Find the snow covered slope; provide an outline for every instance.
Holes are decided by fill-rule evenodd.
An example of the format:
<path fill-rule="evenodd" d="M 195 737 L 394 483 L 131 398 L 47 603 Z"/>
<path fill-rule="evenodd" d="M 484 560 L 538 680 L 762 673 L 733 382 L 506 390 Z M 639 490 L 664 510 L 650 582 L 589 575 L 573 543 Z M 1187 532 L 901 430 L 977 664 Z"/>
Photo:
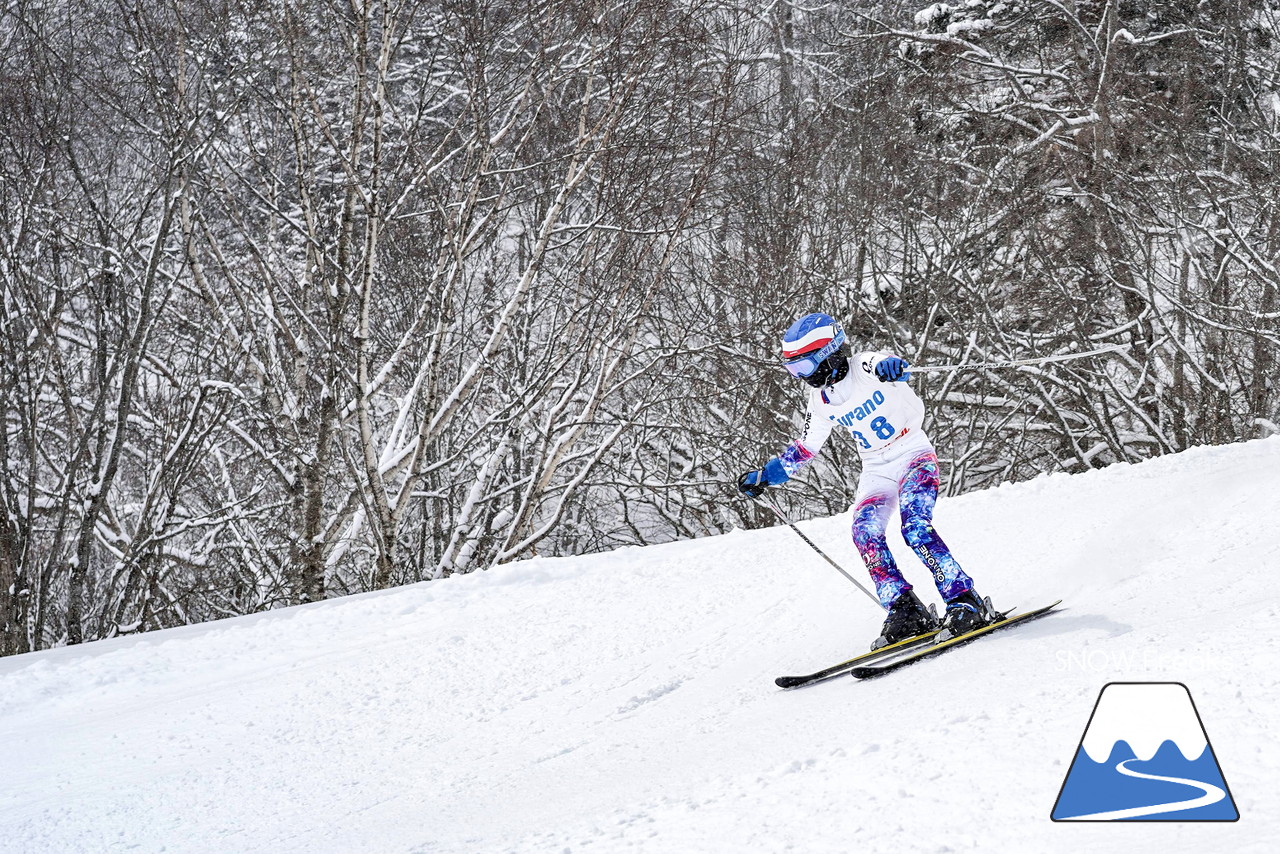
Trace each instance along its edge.
<path fill-rule="evenodd" d="M 774 688 L 773 676 L 819 668 L 863 649 L 879 626 L 875 608 L 784 527 L 574 559 L 532 560 L 478 575 L 185 629 L 0 661 L 0 850 L 16 852 L 155 851 L 387 852 L 606 851 L 1271 851 L 1280 828 L 1280 631 L 1280 596 L 1280 439 L 1269 439 L 1069 476 L 1057 475 L 939 502 L 936 523 L 963 564 L 1000 607 L 1067 600 L 1061 613 L 872 682 L 846 678 L 788 693 Z M 1101 686 L 1115 680 L 1181 681 L 1188 685 L 1242 817 L 1232 824 L 1053 824 L 1050 812 Z M 844 516 L 802 526 L 821 545 L 856 567 Z M 915 558 L 901 562 L 927 602 L 937 598 Z"/>

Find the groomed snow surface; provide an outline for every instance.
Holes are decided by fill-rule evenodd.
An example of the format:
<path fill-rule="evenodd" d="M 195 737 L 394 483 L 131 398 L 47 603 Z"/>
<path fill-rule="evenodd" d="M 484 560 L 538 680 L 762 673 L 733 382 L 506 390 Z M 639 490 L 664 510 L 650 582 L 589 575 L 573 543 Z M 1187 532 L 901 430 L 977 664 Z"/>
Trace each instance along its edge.
<path fill-rule="evenodd" d="M 939 502 L 936 525 L 983 592 L 1004 607 L 1067 600 L 1059 613 L 870 682 L 844 678 L 787 693 L 772 685 L 775 675 L 814 670 L 862 651 L 879 627 L 876 609 L 785 527 L 572 559 L 529 560 L 481 574 L 183 629 L 0 660 L 0 850 L 7 852 L 542 852 L 1273 851 L 1280 827 L 1280 597 L 1280 439 L 1272 438 L 1071 476 L 1057 475 Z M 1048 817 L 1100 690 L 1109 681 L 1183 681 L 1190 690 L 1242 818 L 1236 823 L 1053 824 Z M 803 523 L 805 532 L 852 568 L 858 566 L 843 516 Z M 937 600 L 924 570 L 899 542 L 894 548 L 925 601 Z"/>

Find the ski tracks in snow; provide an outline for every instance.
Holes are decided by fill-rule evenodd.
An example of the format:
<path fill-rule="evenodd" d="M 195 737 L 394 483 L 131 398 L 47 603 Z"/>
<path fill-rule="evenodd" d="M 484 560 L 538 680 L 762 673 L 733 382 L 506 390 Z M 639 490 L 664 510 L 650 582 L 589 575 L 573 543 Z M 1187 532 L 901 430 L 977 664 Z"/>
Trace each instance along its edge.
<path fill-rule="evenodd" d="M 873 638 L 882 617 L 785 527 L 564 560 L 538 559 L 415 587 L 0 662 L 0 736 L 11 773 L 0 782 L 0 847 L 17 851 L 370 852 L 751 851 L 1078 850 L 1082 842 L 1048 817 L 1093 697 L 1107 680 L 1187 680 L 1200 700 L 1245 820 L 1228 826 L 1109 826 L 1111 850 L 1269 851 L 1277 828 L 1262 817 L 1277 759 L 1280 646 L 1251 628 L 1277 612 L 1274 544 L 1257 534 L 1259 521 L 1280 517 L 1280 439 L 1215 448 L 1072 476 L 1057 475 L 939 502 L 938 526 L 983 593 L 1002 605 L 1064 597 L 1075 615 L 984 641 L 868 684 L 845 678 L 795 693 L 775 689 L 773 676 L 846 658 Z M 800 523 L 805 532 L 849 567 L 857 567 L 845 515 Z M 927 574 L 898 540 L 892 541 L 907 576 L 933 602 Z M 1191 610 L 1184 592 L 1209 586 Z"/>

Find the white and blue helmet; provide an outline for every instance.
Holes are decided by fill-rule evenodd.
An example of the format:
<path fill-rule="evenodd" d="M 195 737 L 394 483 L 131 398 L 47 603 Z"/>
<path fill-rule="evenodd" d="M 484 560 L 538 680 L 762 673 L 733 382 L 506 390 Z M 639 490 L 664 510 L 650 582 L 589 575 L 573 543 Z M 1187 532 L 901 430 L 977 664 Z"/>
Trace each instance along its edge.
<path fill-rule="evenodd" d="M 782 359 L 789 373 L 815 388 L 833 384 L 847 376 L 849 365 L 846 335 L 838 322 L 825 313 L 817 312 L 803 315 L 785 331 L 782 342 Z"/>

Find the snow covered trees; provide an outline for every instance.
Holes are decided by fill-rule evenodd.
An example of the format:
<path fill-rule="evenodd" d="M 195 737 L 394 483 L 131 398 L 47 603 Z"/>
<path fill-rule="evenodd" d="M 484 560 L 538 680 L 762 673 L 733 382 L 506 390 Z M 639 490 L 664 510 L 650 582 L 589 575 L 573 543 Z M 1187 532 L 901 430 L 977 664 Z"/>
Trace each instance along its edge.
<path fill-rule="evenodd" d="M 1077 349 L 1118 342 L 1129 346 L 1127 358 L 1051 373 L 961 374 L 941 385 L 935 437 L 968 421 L 954 436 L 953 452 L 969 485 L 1061 467 L 1078 468 L 1271 430 L 1257 418 L 1275 407 L 1274 356 L 1276 253 L 1269 246 L 1277 173 L 1268 168 L 1275 125 L 1275 6 L 1269 3 L 973 2 L 923 6 L 910 23 L 861 16 L 849 39 L 891 42 L 907 68 L 901 87 L 914 117 L 913 156 L 930 162 L 930 176 L 906 211 L 907 227 L 919 229 L 918 238 L 879 242 L 891 252 L 900 243 L 903 269 L 893 319 L 923 350 L 946 359 Z M 946 322 L 926 332 L 918 324 L 926 315 Z"/>
<path fill-rule="evenodd" d="M 467 571 L 529 554 L 550 535 L 573 530 L 557 548 L 599 548 L 589 488 L 617 441 L 662 389 L 640 386 L 657 360 L 672 356 L 661 305 L 672 293 L 671 270 L 707 180 L 724 109 L 725 70 L 700 60 L 710 42 L 693 10 L 659 1 L 613 8 L 567 3 L 530 7 L 500 3 L 324 3 L 308 8 L 193 2 L 125 17 L 85 2 L 6 12 L 6 67 L 31 90 L 6 120 L 5 186 L 6 528 L 3 543 L 5 652 L 180 623 Z M 97 22 L 111 55 L 75 43 L 85 21 Z M 26 70 L 58 60 L 65 66 L 37 80 Z"/>
<path fill-rule="evenodd" d="M 577 552 L 689 536 L 760 521 L 724 484 L 786 441 L 798 400 L 774 360 L 778 333 L 799 313 L 818 308 L 840 315 L 858 342 L 897 350 L 918 363 L 1015 357 L 1127 343 L 1124 358 L 1015 372 L 967 372 L 921 382 L 953 490 L 1276 431 L 1278 324 L 1276 5 L 1258 0 L 1213 4 L 964 2 L 886 11 L 882 4 L 643 0 L 616 4 L 334 0 L 306 5 L 193 0 L 127 9 L 95 0 L 63 0 L 0 10 L 0 450 L 0 654 L 179 624 L 485 568 L 531 554 Z M 787 491 L 812 512 L 844 509 L 852 452 L 834 445 L 810 478 Z"/>

